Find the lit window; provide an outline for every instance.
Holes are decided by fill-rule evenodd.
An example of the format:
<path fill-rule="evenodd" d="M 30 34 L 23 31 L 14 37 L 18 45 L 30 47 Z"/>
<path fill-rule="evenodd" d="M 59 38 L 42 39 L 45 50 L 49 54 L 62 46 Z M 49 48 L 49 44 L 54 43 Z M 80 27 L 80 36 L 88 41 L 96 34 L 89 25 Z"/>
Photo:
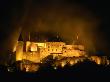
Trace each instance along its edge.
<path fill-rule="evenodd" d="M 36 45 L 32 45 L 31 47 L 31 51 L 37 51 L 37 49 Z"/>

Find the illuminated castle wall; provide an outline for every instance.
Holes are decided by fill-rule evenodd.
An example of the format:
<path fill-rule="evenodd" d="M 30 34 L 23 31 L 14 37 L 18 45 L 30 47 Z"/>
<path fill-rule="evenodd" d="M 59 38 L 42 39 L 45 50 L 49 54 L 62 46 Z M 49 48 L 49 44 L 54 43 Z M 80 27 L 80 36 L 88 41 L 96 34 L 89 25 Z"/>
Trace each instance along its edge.
<path fill-rule="evenodd" d="M 81 56 L 85 56 L 84 47 L 83 45 L 66 45 L 66 43 L 62 42 L 42 42 L 44 43 L 37 42 L 33 42 L 27 41 L 26 44 L 26 51 L 23 51 L 24 42 L 22 41 L 18 41 L 17 45 L 16 46 L 16 61 L 22 60 L 24 59 L 29 60 L 36 63 L 40 62 L 40 60 L 41 60 L 49 55 L 53 55 L 53 57 L 59 56 L 68 57 L 75 57 L 73 56 L 77 57 Z"/>
<path fill-rule="evenodd" d="M 17 42 L 17 45 L 15 46 L 16 56 L 16 60 L 22 60 L 23 52 L 23 48 L 24 42 L 22 41 Z"/>

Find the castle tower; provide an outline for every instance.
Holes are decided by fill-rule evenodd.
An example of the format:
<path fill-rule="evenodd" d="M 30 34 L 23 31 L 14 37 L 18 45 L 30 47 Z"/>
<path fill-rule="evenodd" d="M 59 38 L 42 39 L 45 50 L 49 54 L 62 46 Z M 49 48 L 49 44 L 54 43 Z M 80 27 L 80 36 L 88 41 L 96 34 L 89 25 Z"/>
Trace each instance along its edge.
<path fill-rule="evenodd" d="M 16 61 L 18 61 L 22 60 L 23 50 L 23 46 L 24 44 L 23 39 L 21 33 L 20 34 L 20 35 L 18 39 L 18 42 L 16 48 Z"/>

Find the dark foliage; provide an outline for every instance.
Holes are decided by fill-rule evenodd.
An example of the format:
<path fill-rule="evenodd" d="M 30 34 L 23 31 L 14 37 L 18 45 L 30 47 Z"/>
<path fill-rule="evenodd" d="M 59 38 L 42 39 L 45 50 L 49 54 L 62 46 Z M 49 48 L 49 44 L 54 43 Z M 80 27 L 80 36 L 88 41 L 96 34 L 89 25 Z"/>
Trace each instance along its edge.
<path fill-rule="evenodd" d="M 1 72 L 1 79 L 6 78 L 9 78 L 11 80 L 16 80 L 14 81 L 19 80 L 34 81 L 68 81 L 66 82 L 71 81 L 80 81 L 80 80 L 84 81 L 82 80 L 87 81 L 97 81 L 95 80 L 102 81 L 109 81 L 110 79 L 109 80 L 110 72 L 110 66 L 105 66 L 97 65 L 96 63 L 88 61 L 89 60 L 84 60 L 86 61 L 77 64 L 73 66 L 69 66 L 67 65 L 63 68 L 58 68 L 57 70 L 53 69 L 53 67 L 51 65 L 47 66 L 43 66 L 40 70 L 35 73 L 28 73 L 17 71 L 12 73 L 6 72 L 2 73 L 4 72 Z M 5 70 L 5 67 L 1 66 L 0 67 L 2 67 L 3 70 Z M 5 80 L 7 79 L 3 79 Z"/>

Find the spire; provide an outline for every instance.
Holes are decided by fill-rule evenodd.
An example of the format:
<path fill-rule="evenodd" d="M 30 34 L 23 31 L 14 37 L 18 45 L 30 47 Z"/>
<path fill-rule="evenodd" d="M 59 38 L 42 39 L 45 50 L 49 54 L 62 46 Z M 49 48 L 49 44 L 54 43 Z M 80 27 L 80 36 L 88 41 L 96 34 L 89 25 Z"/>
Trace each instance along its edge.
<path fill-rule="evenodd" d="M 57 35 L 57 41 L 60 41 L 60 38 L 58 32 Z"/>
<path fill-rule="evenodd" d="M 30 40 L 30 31 L 29 33 L 29 42 Z"/>
<path fill-rule="evenodd" d="M 78 41 L 79 37 L 78 34 L 77 32 L 76 38 Z"/>
<path fill-rule="evenodd" d="M 23 38 L 21 32 L 18 39 L 18 41 L 23 41 Z"/>
<path fill-rule="evenodd" d="M 79 37 L 77 32 L 76 35 L 76 39 L 75 44 L 78 45 L 79 43 Z"/>

